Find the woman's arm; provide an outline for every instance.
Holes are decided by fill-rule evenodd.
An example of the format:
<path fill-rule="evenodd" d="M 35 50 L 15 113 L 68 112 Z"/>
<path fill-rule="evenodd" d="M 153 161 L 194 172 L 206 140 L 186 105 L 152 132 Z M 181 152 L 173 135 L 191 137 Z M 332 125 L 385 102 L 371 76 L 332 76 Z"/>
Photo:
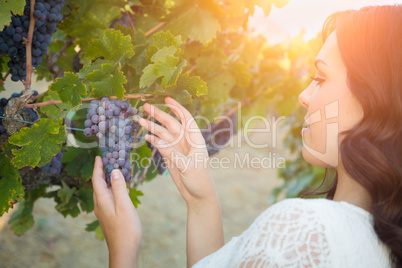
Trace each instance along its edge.
<path fill-rule="evenodd" d="M 196 204 L 187 205 L 187 267 L 190 267 L 203 258 L 220 249 L 224 245 L 224 241 L 222 221 L 221 211 L 218 196 L 216 198 Z"/>
<path fill-rule="evenodd" d="M 166 127 L 161 126 L 151 121 L 144 119 L 139 120 L 140 125 L 156 135 L 145 135 L 145 139 L 154 145 L 159 151 L 163 157 L 170 174 L 176 186 L 187 204 L 188 211 L 187 222 L 187 262 L 189 267 L 197 262 L 204 257 L 216 251 L 224 245 L 222 221 L 219 200 L 212 177 L 209 166 L 208 154 L 203 136 L 194 119 L 187 109 L 169 96 L 165 100 L 166 104 L 180 120 L 180 122 L 170 115 L 149 104 L 144 104 L 144 111 L 146 112 Z"/>

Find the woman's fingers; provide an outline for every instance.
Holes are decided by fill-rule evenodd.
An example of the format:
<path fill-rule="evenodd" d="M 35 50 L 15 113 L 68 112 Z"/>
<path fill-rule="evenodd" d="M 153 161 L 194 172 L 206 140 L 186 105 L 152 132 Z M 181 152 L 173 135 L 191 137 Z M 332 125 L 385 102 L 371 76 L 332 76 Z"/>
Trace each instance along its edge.
<path fill-rule="evenodd" d="M 184 173 L 187 169 L 189 165 L 189 161 L 187 157 L 176 149 L 173 145 L 153 135 L 147 134 L 146 133 L 145 138 L 145 139 L 158 149 L 162 156 L 165 157 L 176 166 L 179 172 Z"/>
<path fill-rule="evenodd" d="M 143 119 L 145 118 L 140 118 L 138 122 L 140 125 L 152 133 L 160 137 L 160 138 L 169 142 L 174 142 L 175 140 L 175 138 L 172 133 L 168 132 L 170 131 L 164 127 L 157 124 L 156 123 L 149 120 Z"/>
<path fill-rule="evenodd" d="M 180 133 L 182 126 L 176 119 L 167 113 L 161 110 L 155 106 L 148 103 L 147 103 L 143 105 L 144 109 L 145 113 L 146 112 L 153 117 L 158 121 L 164 125 L 169 131 L 175 135 L 177 135 Z"/>
<path fill-rule="evenodd" d="M 111 182 L 113 194 L 115 202 L 115 210 L 117 214 L 119 210 L 119 208 L 125 208 L 132 205 L 132 202 L 128 194 L 126 182 L 123 175 L 119 169 L 114 169 L 111 174 Z"/>
<path fill-rule="evenodd" d="M 92 181 L 94 193 L 94 199 L 97 205 L 101 205 L 106 207 L 114 205 L 112 204 L 114 203 L 109 201 L 111 201 L 110 190 L 108 189 L 103 170 L 103 164 L 101 159 L 98 155 L 95 159 L 94 169 L 93 172 Z"/>
<path fill-rule="evenodd" d="M 190 145 L 192 147 L 199 149 L 205 147 L 205 141 L 199 128 L 196 123 L 194 118 L 189 111 L 174 99 L 170 97 L 166 97 L 165 102 L 167 105 L 175 114 L 181 121 L 186 133 L 186 137 L 187 141 Z"/>

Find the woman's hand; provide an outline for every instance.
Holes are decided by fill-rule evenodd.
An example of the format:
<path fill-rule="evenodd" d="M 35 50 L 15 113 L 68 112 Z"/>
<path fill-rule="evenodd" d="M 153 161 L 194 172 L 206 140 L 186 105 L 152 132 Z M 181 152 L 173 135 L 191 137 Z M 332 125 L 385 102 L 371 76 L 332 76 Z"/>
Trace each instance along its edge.
<path fill-rule="evenodd" d="M 203 136 L 194 119 L 187 109 L 170 97 L 166 97 L 164 101 L 174 114 L 180 119 L 181 123 L 169 114 L 148 103 L 143 105 L 144 111 L 154 118 L 166 127 L 161 126 L 152 121 L 141 118 L 139 122 L 140 125 L 155 135 L 146 134 L 145 139 L 158 149 L 162 156 L 174 182 L 182 196 L 188 205 L 197 204 L 201 201 L 216 200 L 217 195 L 209 167 L 208 154 Z"/>
<path fill-rule="evenodd" d="M 101 158 L 98 155 L 95 160 L 92 181 L 93 186 L 94 212 L 99 221 L 106 240 L 109 251 L 109 267 L 136 267 L 137 261 L 138 251 L 140 247 L 142 236 L 142 230 L 140 220 L 136 210 L 128 194 L 129 189 L 127 189 L 125 180 L 121 172 L 116 169 L 112 171 L 111 184 L 111 188 L 107 187 Z"/>

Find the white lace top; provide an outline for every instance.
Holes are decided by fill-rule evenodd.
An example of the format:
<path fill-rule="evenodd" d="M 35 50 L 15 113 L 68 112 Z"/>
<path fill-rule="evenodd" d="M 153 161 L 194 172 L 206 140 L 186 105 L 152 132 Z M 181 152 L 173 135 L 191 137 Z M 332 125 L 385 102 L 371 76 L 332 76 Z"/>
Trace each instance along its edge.
<path fill-rule="evenodd" d="M 391 268 L 390 252 L 389 248 L 379 240 L 373 228 L 372 215 L 368 212 L 361 208 L 343 201 L 339 202 L 326 199 L 311 199 L 291 198 L 279 202 L 266 209 L 240 236 L 234 237 L 219 250 L 196 263 L 192 268 L 217 267 L 240 267 L 244 268 L 255 267 L 270 267 L 274 268 L 291 267 L 311 267 L 372 268 Z"/>

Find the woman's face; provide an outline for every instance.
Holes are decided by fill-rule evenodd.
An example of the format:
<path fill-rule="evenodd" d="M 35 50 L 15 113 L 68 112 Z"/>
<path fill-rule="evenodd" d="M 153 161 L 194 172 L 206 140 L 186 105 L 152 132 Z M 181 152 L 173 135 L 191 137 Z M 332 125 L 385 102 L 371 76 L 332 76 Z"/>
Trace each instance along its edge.
<path fill-rule="evenodd" d="M 302 129 L 303 146 L 302 151 L 303 156 L 306 161 L 314 165 L 324 167 L 337 167 L 341 161 L 339 151 L 339 147 L 342 137 L 338 137 L 338 133 L 351 128 L 361 120 L 364 114 L 362 106 L 354 96 L 347 84 L 347 70 L 342 60 L 337 42 L 336 32 L 333 32 L 326 40 L 316 59 L 316 79 L 320 81 L 313 80 L 310 84 L 299 96 L 299 103 L 307 109 L 305 120 L 308 125 L 308 127 Z"/>

